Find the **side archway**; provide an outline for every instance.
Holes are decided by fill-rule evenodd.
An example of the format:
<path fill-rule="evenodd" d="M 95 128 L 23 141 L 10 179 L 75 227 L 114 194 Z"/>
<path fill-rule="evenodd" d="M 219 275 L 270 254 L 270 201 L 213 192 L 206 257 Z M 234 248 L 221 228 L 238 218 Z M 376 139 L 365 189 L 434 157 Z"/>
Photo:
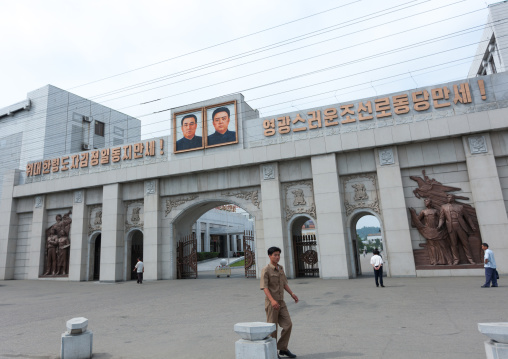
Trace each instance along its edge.
<path fill-rule="evenodd" d="M 87 281 L 100 280 L 100 269 L 101 247 L 102 243 L 101 238 L 101 231 L 96 231 L 91 234 L 88 239 L 87 267 L 86 277 Z"/>
<path fill-rule="evenodd" d="M 289 277 L 293 278 L 300 277 L 320 277 L 319 269 L 320 265 L 320 255 L 316 229 L 316 220 L 308 215 L 304 214 L 299 214 L 290 219 L 288 226 L 288 248 L 290 253 L 289 258 L 290 268 L 286 271 Z"/>
<path fill-rule="evenodd" d="M 144 236 L 143 231 L 139 228 L 133 228 L 126 234 L 124 250 L 124 281 L 132 280 L 136 279 L 136 274 L 133 270 L 138 258 L 143 258 L 143 252 Z"/>
<path fill-rule="evenodd" d="M 375 246 L 379 242 L 381 245 L 380 251 L 386 264 L 388 260 L 386 246 L 386 242 L 384 234 L 384 228 L 382 220 L 378 213 L 366 208 L 362 208 L 354 211 L 349 217 L 347 223 L 348 242 L 350 262 L 350 266 L 352 269 L 352 277 L 355 278 L 361 275 L 373 275 L 370 264 L 370 257 L 369 253 L 370 249 L 361 250 L 362 246 L 370 247 Z M 367 242 L 360 242 L 362 239 L 366 241 L 367 237 L 359 239 L 360 237 L 357 232 L 357 225 L 362 218 L 367 216 L 374 217 L 376 224 L 374 227 L 379 227 L 379 234 L 376 238 L 380 237 L 378 242 L 373 239 L 371 245 L 367 246 Z M 389 265 L 384 265 L 385 273 L 389 276 Z M 376 233 L 372 233 L 373 236 Z"/>

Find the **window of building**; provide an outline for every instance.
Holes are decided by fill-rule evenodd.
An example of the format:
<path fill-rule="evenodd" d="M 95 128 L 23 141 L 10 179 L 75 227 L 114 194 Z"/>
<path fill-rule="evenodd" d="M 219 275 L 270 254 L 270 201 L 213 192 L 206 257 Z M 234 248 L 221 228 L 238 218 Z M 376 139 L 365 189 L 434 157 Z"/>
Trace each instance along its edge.
<path fill-rule="evenodd" d="M 492 73 L 497 73 L 497 70 L 494 62 L 494 58 L 492 55 L 489 61 L 489 63 L 491 70 Z"/>
<path fill-rule="evenodd" d="M 95 121 L 95 135 L 101 136 L 104 137 L 105 133 L 105 123 L 99 122 L 100 121 Z"/>

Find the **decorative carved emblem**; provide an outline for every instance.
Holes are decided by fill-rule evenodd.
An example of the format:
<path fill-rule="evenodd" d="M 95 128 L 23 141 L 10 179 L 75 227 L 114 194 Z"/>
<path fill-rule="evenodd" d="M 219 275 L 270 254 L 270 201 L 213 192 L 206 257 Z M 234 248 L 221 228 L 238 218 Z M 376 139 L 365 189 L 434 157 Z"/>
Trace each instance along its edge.
<path fill-rule="evenodd" d="M 302 189 L 297 189 L 291 192 L 295 195 L 295 197 L 293 203 L 294 206 L 302 205 L 306 205 L 306 202 L 304 197 L 304 193 Z"/>
<path fill-rule="evenodd" d="M 313 265 L 317 263 L 318 261 L 318 256 L 316 251 L 311 249 L 309 250 L 308 250 L 303 254 L 302 259 L 304 262 L 310 265 Z"/>
<path fill-rule="evenodd" d="M 243 192 L 238 192 L 234 193 L 230 192 L 222 193 L 223 196 L 240 198 L 242 199 L 249 200 L 258 208 L 260 208 L 260 203 L 258 197 L 258 191 L 256 190 L 257 191 Z"/>
<path fill-rule="evenodd" d="M 352 186 L 355 190 L 355 193 L 354 200 L 357 201 L 367 200 L 369 198 L 367 193 L 365 185 L 362 183 L 357 183 L 352 185 Z"/>
<path fill-rule="evenodd" d="M 140 214 L 143 207 L 144 200 L 139 200 L 124 201 L 125 207 L 125 213 L 126 215 L 125 220 L 125 224 L 126 232 L 133 228 L 143 229 L 144 223 L 141 219 L 141 215 Z M 128 217 L 131 208 L 132 211 Z"/>
<path fill-rule="evenodd" d="M 77 203 L 82 203 L 82 191 L 76 191 L 74 194 L 74 202 Z"/>
<path fill-rule="evenodd" d="M 155 181 L 153 180 L 146 182 L 146 194 L 154 194 L 155 192 Z"/>
<path fill-rule="evenodd" d="M 484 136 L 472 136 L 468 138 L 470 150 L 471 154 L 486 153 L 488 152 L 486 141 Z"/>
<path fill-rule="evenodd" d="M 95 214 L 94 225 L 102 225 L 102 211 L 97 211 Z"/>
<path fill-rule="evenodd" d="M 133 208 L 131 219 L 132 222 L 138 222 L 140 221 L 140 217 L 139 213 L 141 209 L 140 207 L 137 207 Z"/>
<path fill-rule="evenodd" d="M 275 178 L 275 173 L 274 166 L 272 165 L 265 165 L 267 166 L 263 166 L 263 176 L 264 180 L 273 179 Z"/>
<path fill-rule="evenodd" d="M 41 208 L 42 206 L 43 200 L 42 196 L 38 196 L 36 197 L 35 198 L 35 208 Z"/>
<path fill-rule="evenodd" d="M 167 199 L 166 201 L 166 205 L 165 216 L 167 216 L 172 210 L 172 209 L 177 207 L 187 202 L 195 199 L 199 197 L 198 195 L 193 195 L 191 196 L 179 199 Z"/>
<path fill-rule="evenodd" d="M 88 234 L 89 235 L 90 235 L 95 231 L 100 231 L 102 228 L 102 204 L 97 204 L 99 205 L 94 205 L 89 207 Z"/>
<path fill-rule="evenodd" d="M 349 215 L 357 209 L 365 208 L 370 209 L 378 213 L 380 213 L 379 203 L 377 197 L 377 191 L 376 178 L 375 174 L 362 174 L 360 175 L 354 175 L 346 176 L 342 179 L 345 197 L 344 202 L 346 210 L 346 215 Z M 348 187 L 348 183 L 357 180 L 357 182 Z M 350 188 L 354 188 L 354 197 L 350 189 Z M 371 196 L 369 198 L 369 191 Z M 358 203 L 351 203 L 354 201 Z"/>
<path fill-rule="evenodd" d="M 287 183 L 283 185 L 285 196 L 285 208 L 286 220 L 288 221 L 296 214 L 307 214 L 316 219 L 317 217 L 313 194 L 313 182 L 309 180 Z"/>
<path fill-rule="evenodd" d="M 379 151 L 380 166 L 386 165 L 390 165 L 395 163 L 393 152 L 392 148 L 388 148 L 380 150 Z"/>

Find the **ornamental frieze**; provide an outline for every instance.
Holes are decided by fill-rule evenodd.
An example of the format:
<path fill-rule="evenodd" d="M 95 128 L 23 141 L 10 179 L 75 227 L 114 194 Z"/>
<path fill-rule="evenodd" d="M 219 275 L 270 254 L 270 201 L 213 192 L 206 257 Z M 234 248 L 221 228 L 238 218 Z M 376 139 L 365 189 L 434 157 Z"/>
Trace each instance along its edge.
<path fill-rule="evenodd" d="M 165 216 L 167 216 L 172 210 L 172 209 L 177 207 L 189 201 L 191 201 L 199 197 L 198 195 L 193 195 L 188 197 L 177 199 L 167 199 L 166 201 L 166 205 Z"/>
<path fill-rule="evenodd" d="M 222 196 L 230 197 L 234 197 L 246 200 L 250 200 L 258 209 L 260 208 L 260 204 L 258 196 L 258 191 L 256 190 L 257 191 L 239 192 L 228 192 L 222 193 Z"/>

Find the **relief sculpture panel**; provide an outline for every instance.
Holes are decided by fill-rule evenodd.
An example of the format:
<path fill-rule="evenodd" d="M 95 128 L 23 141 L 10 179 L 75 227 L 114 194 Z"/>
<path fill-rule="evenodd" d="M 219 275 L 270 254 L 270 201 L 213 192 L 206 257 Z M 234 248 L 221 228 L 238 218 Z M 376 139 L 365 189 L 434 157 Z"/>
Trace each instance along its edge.
<path fill-rule="evenodd" d="M 134 200 L 132 201 L 127 201 L 123 204 L 125 204 L 125 211 L 126 215 L 125 220 L 126 232 L 133 228 L 138 228 L 143 229 L 144 223 L 144 200 Z"/>
<path fill-rule="evenodd" d="M 357 175 L 345 176 L 342 180 L 343 184 L 344 198 L 344 202 L 346 213 L 348 216 L 357 209 L 367 208 L 379 213 L 380 213 L 377 191 L 376 177 L 375 174 L 361 174 Z"/>
<path fill-rule="evenodd" d="M 289 221 L 294 214 L 307 214 L 316 220 L 316 209 L 314 199 L 312 181 L 308 180 L 309 181 L 302 181 L 287 183 L 283 184 L 284 193 L 286 221 Z"/>
<path fill-rule="evenodd" d="M 414 250 L 415 264 L 423 270 L 427 266 L 443 266 L 474 265 L 478 263 L 481 267 L 483 257 L 481 247 L 482 241 L 475 209 L 469 204 L 458 202 L 458 200 L 466 200 L 470 198 L 449 193 L 460 191 L 462 188 L 447 186 L 433 178 L 429 178 L 423 169 L 423 177 L 411 176 L 409 177 L 419 185 L 413 192 L 416 198 L 423 199 L 426 208 L 419 213 L 413 208 L 409 208 L 411 219 L 411 224 L 425 238 L 426 242 L 419 245 L 425 249 L 419 250 Z"/>
<path fill-rule="evenodd" d="M 68 275 L 69 263 L 69 255 L 70 241 L 69 237 L 72 220 L 71 216 L 72 212 L 70 209 L 68 212 L 64 214 L 58 213 L 55 217 L 55 222 L 45 230 L 46 238 L 44 261 L 44 269 L 41 277 L 50 277 L 61 276 L 65 277 Z"/>
<path fill-rule="evenodd" d="M 96 231 L 101 231 L 102 227 L 102 205 L 101 204 L 97 205 L 89 206 L 88 232 L 88 236 L 89 235 Z"/>

